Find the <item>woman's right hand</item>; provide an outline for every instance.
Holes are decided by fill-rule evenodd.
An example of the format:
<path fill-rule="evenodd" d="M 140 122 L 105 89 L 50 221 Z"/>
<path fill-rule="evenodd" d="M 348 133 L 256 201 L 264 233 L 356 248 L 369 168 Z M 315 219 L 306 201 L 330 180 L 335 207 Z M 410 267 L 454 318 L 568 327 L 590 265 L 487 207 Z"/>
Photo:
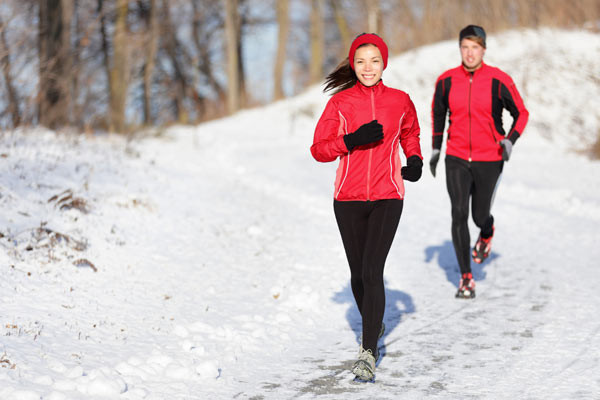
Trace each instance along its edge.
<path fill-rule="evenodd" d="M 354 133 L 348 134 L 344 136 L 344 141 L 349 152 L 355 147 L 360 146 L 371 143 L 381 140 L 384 136 L 383 131 L 383 126 L 376 121 L 378 120 L 374 120 L 370 122 L 365 124 L 364 124 L 357 129 Z"/>

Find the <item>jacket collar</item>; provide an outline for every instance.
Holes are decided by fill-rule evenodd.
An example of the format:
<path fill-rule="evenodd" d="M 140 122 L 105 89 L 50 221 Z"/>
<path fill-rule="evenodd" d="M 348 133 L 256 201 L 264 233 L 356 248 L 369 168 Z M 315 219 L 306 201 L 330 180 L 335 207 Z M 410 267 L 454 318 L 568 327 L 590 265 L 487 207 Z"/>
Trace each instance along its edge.
<path fill-rule="evenodd" d="M 484 63 L 482 59 L 481 67 L 473 72 L 473 75 L 478 74 L 484 70 L 485 69 L 487 69 L 487 64 Z M 463 72 L 466 76 L 468 76 L 472 73 L 466 69 L 462 63 L 460 67 Z"/>
<path fill-rule="evenodd" d="M 360 92 L 364 94 L 369 94 L 369 96 L 372 92 L 377 95 L 383 92 L 384 91 L 386 86 L 383 83 L 382 79 L 380 79 L 375 85 L 371 86 L 368 87 L 364 85 L 359 81 L 355 84 L 355 88 Z"/>

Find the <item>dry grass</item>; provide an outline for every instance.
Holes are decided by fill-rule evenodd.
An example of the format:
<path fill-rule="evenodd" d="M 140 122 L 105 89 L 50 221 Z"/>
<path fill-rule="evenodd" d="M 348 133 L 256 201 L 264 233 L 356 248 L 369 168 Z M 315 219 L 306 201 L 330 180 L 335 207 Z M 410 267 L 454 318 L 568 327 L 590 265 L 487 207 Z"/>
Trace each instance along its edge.
<path fill-rule="evenodd" d="M 595 159 L 600 160 L 600 130 L 597 136 L 597 139 L 594 145 L 592 146 L 591 153 L 592 158 Z"/>
<path fill-rule="evenodd" d="M 61 193 L 53 196 L 47 202 L 55 202 L 57 207 L 61 210 L 76 209 L 85 214 L 89 213 L 89 208 L 87 202 L 83 199 L 79 197 L 75 197 L 72 190 L 68 189 Z"/>
<path fill-rule="evenodd" d="M 2 368 L 15 369 L 16 365 L 9 360 L 6 353 L 5 353 L 1 356 L 0 357 L 0 365 Z"/>
<path fill-rule="evenodd" d="M 76 267 L 81 268 L 89 267 L 90 268 L 95 272 L 99 271 L 98 270 L 96 266 L 90 261 L 88 259 L 82 258 L 81 259 L 75 260 L 73 263 Z"/>

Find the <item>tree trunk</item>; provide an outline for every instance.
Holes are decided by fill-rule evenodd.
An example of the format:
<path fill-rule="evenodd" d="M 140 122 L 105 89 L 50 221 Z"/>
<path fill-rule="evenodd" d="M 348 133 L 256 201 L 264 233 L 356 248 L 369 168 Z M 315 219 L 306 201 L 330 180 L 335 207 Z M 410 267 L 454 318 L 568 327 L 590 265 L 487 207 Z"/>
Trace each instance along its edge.
<path fill-rule="evenodd" d="M 39 29 L 38 33 L 39 43 L 39 100 L 38 117 L 41 124 L 51 129 L 55 129 L 66 126 L 69 122 L 69 117 L 71 97 L 69 88 L 70 84 L 71 61 L 70 48 L 70 30 L 72 14 L 72 0 L 41 0 L 39 4 Z"/>
<path fill-rule="evenodd" d="M 182 46 L 176 35 L 176 27 L 172 22 L 168 2 L 167 0 L 163 0 L 163 4 L 164 34 L 166 42 L 165 47 L 171 61 L 173 68 L 174 78 L 176 85 L 174 97 L 174 103 L 177 115 L 177 119 L 179 123 L 186 124 L 190 122 L 189 110 L 185 106 L 186 100 L 192 100 L 195 106 L 196 121 L 203 115 L 204 107 L 203 96 L 200 95 L 191 82 L 185 68 L 187 64 L 185 60 L 190 58 L 186 56 L 185 46 Z"/>
<path fill-rule="evenodd" d="M 340 58 L 345 58 L 347 56 L 347 52 L 350 46 L 352 40 L 350 34 L 346 18 L 343 13 L 343 9 L 340 3 L 340 0 L 331 0 L 331 4 L 333 9 L 336 23 L 339 32 L 342 45 L 342 57 Z"/>
<path fill-rule="evenodd" d="M 286 57 L 287 37 L 288 37 L 289 25 L 288 0 L 279 0 L 277 3 L 277 8 L 276 10 L 278 26 L 278 41 L 274 72 L 274 100 L 278 100 L 284 97 L 283 86 L 283 75 Z"/>
<path fill-rule="evenodd" d="M 152 123 L 151 108 L 151 86 L 158 44 L 158 30 L 157 9 L 156 0 L 150 0 L 147 27 L 148 32 L 146 46 L 147 51 L 146 58 L 143 69 L 143 121 L 144 125 L 149 125 Z"/>
<path fill-rule="evenodd" d="M 107 85 L 110 99 L 110 91 L 112 87 L 111 82 L 110 63 L 109 44 L 109 40 L 107 31 L 106 26 L 106 14 L 103 8 L 104 2 L 103 0 L 98 0 L 97 12 L 98 12 L 100 21 L 101 47 L 103 58 L 103 65 L 106 73 L 107 79 Z"/>
<path fill-rule="evenodd" d="M 225 104 L 226 98 L 226 94 L 224 88 L 219 83 L 215 77 L 211 64 L 209 44 L 206 40 L 201 40 L 201 31 L 200 26 L 202 18 L 200 9 L 197 1 L 193 0 L 192 5 L 195 16 L 192 25 L 192 36 L 194 44 L 198 53 L 199 63 L 198 69 L 205 77 L 210 88 L 214 91 L 218 98 L 220 103 Z"/>
<path fill-rule="evenodd" d="M 380 34 L 381 20 L 381 14 L 380 9 L 379 0 L 365 0 L 367 7 L 367 15 L 368 13 L 367 19 L 368 23 L 367 32 L 372 33 Z"/>
<path fill-rule="evenodd" d="M 446 23 L 446 18 L 441 14 L 439 0 L 426 0 L 423 6 L 424 10 L 421 23 L 421 26 L 430 27 L 441 25 L 441 29 L 445 29 L 444 26 Z M 416 44 L 420 45 L 433 42 L 443 37 L 440 31 L 436 29 L 425 29 L 422 34 L 418 36 Z M 444 22 L 441 24 L 440 21 Z"/>
<path fill-rule="evenodd" d="M 128 5 L 127 0 L 117 0 L 115 27 L 113 37 L 113 51 L 112 64 L 110 70 L 110 121 L 109 132 L 125 133 L 125 111 L 128 87 L 128 70 L 129 64 L 127 48 L 127 27 Z"/>
<path fill-rule="evenodd" d="M 397 39 L 388 43 L 389 51 L 398 53 L 414 46 L 416 32 L 419 31 L 414 12 L 409 0 L 399 0 L 397 7 L 395 7 L 391 16 L 385 16 L 393 18 L 395 22 L 390 36 Z"/>
<path fill-rule="evenodd" d="M 238 85 L 239 89 L 240 105 L 241 108 L 246 107 L 249 103 L 248 94 L 246 90 L 246 85 L 244 69 L 243 52 L 243 40 L 242 36 L 243 28 L 246 23 L 246 14 L 239 15 L 238 11 L 237 30 L 237 45 L 238 73 Z M 240 2 L 238 6 L 243 4 L 247 0 L 237 0 Z"/>
<path fill-rule="evenodd" d="M 311 0 L 312 5 L 310 30 L 311 50 L 311 56 L 309 72 L 310 74 L 309 82 L 312 84 L 318 83 L 322 79 L 323 71 L 323 59 L 324 37 L 324 31 L 321 0 Z"/>
<path fill-rule="evenodd" d="M 185 99 L 185 89 L 186 81 L 183 75 L 183 71 L 177 56 L 179 50 L 176 38 L 175 28 L 171 21 L 169 5 L 168 0 L 162 0 L 162 35 L 164 39 L 164 47 L 168 55 L 172 68 L 172 76 L 174 85 L 171 85 L 169 92 L 175 112 L 176 122 L 183 124 L 187 123 L 188 116 L 184 105 Z"/>
<path fill-rule="evenodd" d="M 83 108 L 78 101 L 80 97 L 81 83 L 81 73 L 80 75 L 82 61 L 80 57 L 82 53 L 83 44 L 82 43 L 82 38 L 84 38 L 84 28 L 82 23 L 82 19 L 80 15 L 80 0 L 73 0 L 73 6 L 74 30 L 73 34 L 74 38 L 72 53 L 71 87 L 72 93 L 72 122 L 80 129 L 84 129 L 83 118 Z"/>
<path fill-rule="evenodd" d="M 8 111 L 11 115 L 12 127 L 15 128 L 20 124 L 21 118 L 18 96 L 17 92 L 14 86 L 11 74 L 11 70 L 10 49 L 6 37 L 6 31 L 7 27 L 0 18 L 0 66 L 7 90 L 8 98 Z"/>
<path fill-rule="evenodd" d="M 239 70 L 238 49 L 237 42 L 238 36 L 237 32 L 238 26 L 238 0 L 225 0 L 225 32 L 227 59 L 227 80 L 228 84 L 227 93 L 227 110 L 229 114 L 234 113 L 239 110 L 240 106 Z"/>

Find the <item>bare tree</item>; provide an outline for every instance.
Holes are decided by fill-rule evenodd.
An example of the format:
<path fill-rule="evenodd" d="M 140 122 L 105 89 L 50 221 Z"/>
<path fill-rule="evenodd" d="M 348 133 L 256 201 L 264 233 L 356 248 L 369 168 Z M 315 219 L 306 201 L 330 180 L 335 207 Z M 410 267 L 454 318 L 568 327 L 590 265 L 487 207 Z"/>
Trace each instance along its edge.
<path fill-rule="evenodd" d="M 80 0 L 73 0 L 73 15 L 74 23 L 73 42 L 71 54 L 72 60 L 71 80 L 72 94 L 72 120 L 73 124 L 81 128 L 83 126 L 82 115 L 83 112 L 82 107 L 78 102 L 81 86 L 81 66 L 83 62 L 81 55 L 84 47 L 87 43 L 87 39 L 84 32 L 85 32 L 84 24 L 80 15 Z"/>
<path fill-rule="evenodd" d="M 238 0 L 225 0 L 225 31 L 227 62 L 227 80 L 228 84 L 227 93 L 227 109 L 229 114 L 236 112 L 240 107 L 239 66 L 239 62 L 238 45 L 237 41 L 239 36 L 237 32 L 239 28 L 238 19 Z"/>
<path fill-rule="evenodd" d="M 309 74 L 310 72 L 309 82 L 312 84 L 319 82 L 321 80 L 323 73 L 323 62 L 324 40 L 324 26 L 322 6 L 322 2 L 319 0 L 311 0 L 312 9 L 311 11 L 310 34 L 311 58 L 309 64 Z"/>
<path fill-rule="evenodd" d="M 385 24 L 388 29 L 387 37 L 397 39 L 388 41 L 388 44 L 390 52 L 399 52 L 410 48 L 414 46 L 420 35 L 421 27 L 415 14 L 415 10 L 411 7 L 410 0 L 398 0 L 390 10 L 385 13 L 386 17 L 396 22 L 392 24 Z"/>
<path fill-rule="evenodd" d="M 117 0 L 115 24 L 113 38 L 113 44 L 112 61 L 110 69 L 110 123 L 109 130 L 113 132 L 125 133 L 125 113 L 129 76 L 129 64 L 127 44 L 127 32 L 128 0 Z"/>
<path fill-rule="evenodd" d="M 98 0 L 97 5 L 97 12 L 99 16 L 100 23 L 99 28 L 100 28 L 101 44 L 101 50 L 104 69 L 106 71 L 106 75 L 108 91 L 110 92 L 111 85 L 110 62 L 110 58 L 109 47 L 110 47 L 108 34 L 107 29 L 107 13 L 104 7 L 104 0 Z"/>
<path fill-rule="evenodd" d="M 351 35 L 349 30 L 347 21 L 345 16 L 343 10 L 340 0 L 331 0 L 331 4 L 333 9 L 336 23 L 340 35 L 340 39 L 342 43 L 342 47 L 344 52 L 350 46 L 351 40 Z"/>
<path fill-rule="evenodd" d="M 283 86 L 283 70 L 285 65 L 287 41 L 289 30 L 289 25 L 288 0 L 280 0 L 276 2 L 277 6 L 276 10 L 278 27 L 278 33 L 277 52 L 275 61 L 274 76 L 274 101 L 284 97 Z"/>
<path fill-rule="evenodd" d="M 39 41 L 39 96 L 38 119 L 41 124 L 51 129 L 55 129 L 66 126 L 69 122 L 68 116 L 71 98 L 69 89 L 70 83 L 69 74 L 71 69 L 70 32 L 72 9 L 72 0 L 41 0 L 39 4 L 39 25 L 38 29 Z"/>
<path fill-rule="evenodd" d="M 8 111 L 11 116 L 12 128 L 16 127 L 20 124 L 21 118 L 18 95 L 13 82 L 11 71 L 10 48 L 6 36 L 6 30 L 9 24 L 5 24 L 0 17 L 0 69 L 2 69 L 2 73 L 8 96 Z"/>
<path fill-rule="evenodd" d="M 381 16 L 379 0 L 364 0 L 367 8 L 367 18 L 368 24 L 367 28 L 368 32 L 373 33 L 380 33 L 381 21 Z"/>
<path fill-rule="evenodd" d="M 600 0 L 580 0 L 569 2 L 554 0 L 507 0 L 502 2 L 481 0 L 266 0 L 37 0 L 0 0 L 0 119 L 2 126 L 36 123 L 56 129 L 69 124 L 92 129 L 125 130 L 125 111 L 138 111 L 144 124 L 163 124 L 175 121 L 193 122 L 222 116 L 254 102 L 245 88 L 258 83 L 255 77 L 244 73 L 249 58 L 242 39 L 279 19 L 278 48 L 274 77 L 276 98 L 283 97 L 284 88 L 297 91 L 320 79 L 323 67 L 331 68 L 344 58 L 353 36 L 364 31 L 374 31 L 386 37 L 391 54 L 443 39 L 456 38 L 460 29 L 470 23 L 482 25 L 491 34 L 505 29 L 542 26 L 597 29 L 596 21 L 600 20 Z M 35 64 L 37 76 L 27 76 Z M 219 67 L 227 62 L 227 69 Z M 326 53 L 322 41 L 327 43 Z"/>
<path fill-rule="evenodd" d="M 150 125 L 152 121 L 151 106 L 151 87 L 158 46 L 158 39 L 159 31 L 157 13 L 157 4 L 156 0 L 149 0 L 147 7 L 143 14 L 146 27 L 145 43 L 146 53 L 143 68 L 143 121 L 144 125 Z M 143 7 L 140 3 L 140 8 Z"/>
<path fill-rule="evenodd" d="M 189 81 L 185 69 L 185 64 L 182 59 L 184 56 L 182 47 L 177 37 L 176 28 L 172 21 L 168 0 L 163 0 L 162 15 L 163 27 L 162 31 L 164 40 L 164 48 L 172 65 L 174 86 L 171 91 L 171 93 L 177 121 L 184 124 L 189 122 L 189 114 L 185 104 L 187 97 Z"/>
<path fill-rule="evenodd" d="M 203 78 L 205 79 L 208 86 L 216 96 L 214 103 L 214 108 L 219 111 L 225 103 L 226 99 L 226 94 L 225 90 L 216 78 L 211 57 L 211 51 L 210 46 L 212 39 L 218 33 L 215 28 L 223 25 L 223 21 L 219 6 L 218 0 L 213 0 L 208 2 L 205 0 L 191 0 L 192 7 L 194 12 L 194 17 L 192 21 L 192 39 L 197 55 L 197 62 L 198 70 Z"/>
<path fill-rule="evenodd" d="M 249 23 L 248 18 L 250 3 L 246 0 L 238 0 L 238 10 L 237 33 L 237 44 L 238 76 L 239 84 L 238 82 L 240 101 L 240 107 L 246 107 L 250 102 L 249 94 L 246 89 L 246 80 L 244 68 L 243 45 L 243 37 L 244 31 Z"/>

